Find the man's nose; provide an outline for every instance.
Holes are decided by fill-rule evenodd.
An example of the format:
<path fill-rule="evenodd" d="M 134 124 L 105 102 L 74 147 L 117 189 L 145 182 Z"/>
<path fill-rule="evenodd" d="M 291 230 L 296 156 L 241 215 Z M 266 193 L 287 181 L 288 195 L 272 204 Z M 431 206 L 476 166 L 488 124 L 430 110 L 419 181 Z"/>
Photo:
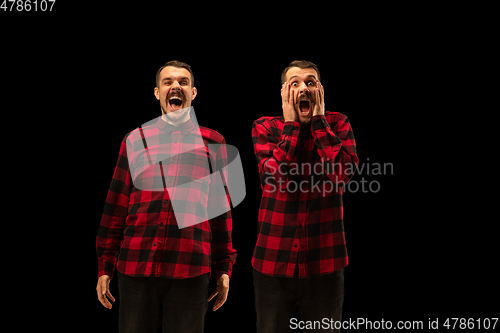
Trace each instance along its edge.
<path fill-rule="evenodd" d="M 176 81 L 174 81 L 171 86 L 171 91 L 180 91 L 181 89 L 181 88 L 180 84 Z"/>
<path fill-rule="evenodd" d="M 305 93 L 309 91 L 307 86 L 305 82 L 303 82 L 300 86 L 299 90 L 299 94 L 301 94 Z"/>

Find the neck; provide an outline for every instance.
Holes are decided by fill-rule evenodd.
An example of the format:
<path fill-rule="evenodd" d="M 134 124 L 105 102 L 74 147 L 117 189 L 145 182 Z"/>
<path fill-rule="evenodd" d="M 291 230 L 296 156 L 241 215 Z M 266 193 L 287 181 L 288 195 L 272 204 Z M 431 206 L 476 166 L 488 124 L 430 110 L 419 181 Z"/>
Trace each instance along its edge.
<path fill-rule="evenodd" d="M 183 111 L 184 110 L 175 111 L 177 112 L 166 113 L 162 110 L 163 116 L 162 114 L 162 119 L 168 123 L 172 125 L 177 127 L 190 119 L 190 113 L 188 108 L 187 110 Z"/>

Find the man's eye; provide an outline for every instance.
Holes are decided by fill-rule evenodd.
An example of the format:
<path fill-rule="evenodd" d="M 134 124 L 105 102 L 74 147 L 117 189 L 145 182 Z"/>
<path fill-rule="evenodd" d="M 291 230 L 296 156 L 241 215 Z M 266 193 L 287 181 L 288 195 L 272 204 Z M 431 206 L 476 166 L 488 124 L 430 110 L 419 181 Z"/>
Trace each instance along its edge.
<path fill-rule="evenodd" d="M 313 81 L 309 81 L 308 84 L 309 86 L 313 86 L 314 84 L 314 82 Z"/>
<path fill-rule="evenodd" d="M 185 81 L 183 81 L 179 84 L 183 85 L 187 85 L 187 82 Z"/>
<path fill-rule="evenodd" d="M 164 84 L 166 85 L 170 85 L 171 83 L 171 81 L 165 81 Z"/>
<path fill-rule="evenodd" d="M 297 82 L 294 82 L 290 85 L 293 86 L 297 86 Z"/>

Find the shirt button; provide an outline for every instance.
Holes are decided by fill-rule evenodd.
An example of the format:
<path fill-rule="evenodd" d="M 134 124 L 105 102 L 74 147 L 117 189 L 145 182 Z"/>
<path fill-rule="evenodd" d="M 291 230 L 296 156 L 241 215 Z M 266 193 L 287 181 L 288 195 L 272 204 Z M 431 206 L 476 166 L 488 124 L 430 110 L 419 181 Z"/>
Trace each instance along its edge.
<path fill-rule="evenodd" d="M 153 243 L 153 246 L 156 246 L 156 243 Z"/>
<path fill-rule="evenodd" d="M 297 244 L 294 244 L 294 248 L 297 248 Z"/>

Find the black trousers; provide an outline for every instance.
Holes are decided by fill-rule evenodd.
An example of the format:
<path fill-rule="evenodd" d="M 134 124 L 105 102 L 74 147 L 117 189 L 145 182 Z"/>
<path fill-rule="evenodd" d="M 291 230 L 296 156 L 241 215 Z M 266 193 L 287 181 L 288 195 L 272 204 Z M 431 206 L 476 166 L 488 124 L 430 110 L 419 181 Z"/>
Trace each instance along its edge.
<path fill-rule="evenodd" d="M 155 333 L 162 324 L 163 332 L 204 332 L 204 320 L 207 308 L 208 288 L 208 274 L 188 279 L 170 279 L 155 277 L 130 277 L 118 272 L 119 302 L 119 333 Z"/>
<path fill-rule="evenodd" d="M 255 303 L 257 315 L 257 333 L 274 333 L 291 332 L 293 328 L 304 328 L 304 332 L 338 332 L 341 330 L 335 330 L 331 321 L 341 321 L 344 296 L 344 277 L 343 269 L 330 274 L 299 279 L 296 271 L 295 278 L 288 278 L 272 277 L 253 270 L 253 278 L 255 294 Z M 307 330 L 306 321 L 318 321 L 321 325 L 312 330 Z M 301 316 L 302 326 L 297 318 L 292 320 L 297 306 Z M 323 325 L 324 317 L 329 324 Z"/>

